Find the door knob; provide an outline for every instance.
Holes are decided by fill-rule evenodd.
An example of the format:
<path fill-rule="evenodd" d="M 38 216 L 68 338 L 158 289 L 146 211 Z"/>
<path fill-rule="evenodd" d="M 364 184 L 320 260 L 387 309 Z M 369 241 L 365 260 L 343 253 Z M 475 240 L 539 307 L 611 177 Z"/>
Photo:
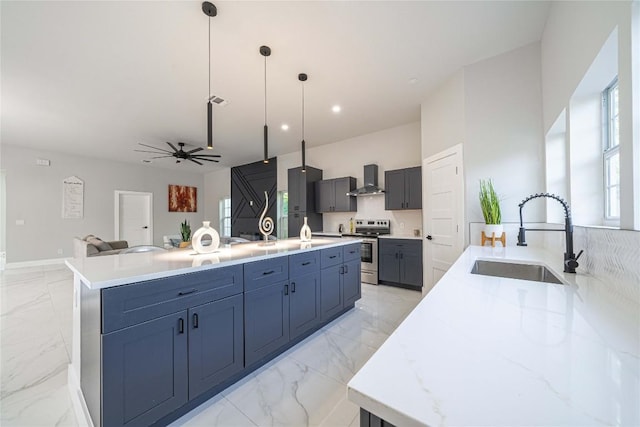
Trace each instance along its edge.
<path fill-rule="evenodd" d="M 431 235 L 427 235 L 429 236 L 426 236 L 427 241 L 428 240 L 432 240 L 433 239 Z"/>

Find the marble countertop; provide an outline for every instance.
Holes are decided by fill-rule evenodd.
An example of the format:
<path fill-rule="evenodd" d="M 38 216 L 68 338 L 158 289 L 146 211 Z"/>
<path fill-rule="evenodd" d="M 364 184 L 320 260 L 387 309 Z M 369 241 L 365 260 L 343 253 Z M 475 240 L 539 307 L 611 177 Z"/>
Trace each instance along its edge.
<path fill-rule="evenodd" d="M 91 289 L 100 289 L 134 282 L 154 279 L 225 266 L 260 260 L 278 256 L 285 256 L 306 251 L 345 245 L 362 241 L 358 238 L 343 238 L 339 239 L 313 237 L 311 242 L 303 243 L 297 238 L 274 241 L 274 245 L 262 246 L 259 242 L 243 243 L 222 247 L 210 254 L 198 254 L 192 249 L 177 249 L 166 251 L 112 255 L 107 256 L 69 259 L 64 262 L 75 274 L 79 276 L 84 284 Z"/>
<path fill-rule="evenodd" d="M 470 246 L 445 275 L 348 384 L 348 398 L 361 407 L 398 426 L 539 425 L 543 426 L 640 425 L 640 304 L 612 291 L 605 284 L 587 274 L 562 274 L 562 255 L 528 247 L 497 248 Z M 475 259 L 496 259 L 544 264 L 567 284 L 559 285 L 470 274 Z"/>

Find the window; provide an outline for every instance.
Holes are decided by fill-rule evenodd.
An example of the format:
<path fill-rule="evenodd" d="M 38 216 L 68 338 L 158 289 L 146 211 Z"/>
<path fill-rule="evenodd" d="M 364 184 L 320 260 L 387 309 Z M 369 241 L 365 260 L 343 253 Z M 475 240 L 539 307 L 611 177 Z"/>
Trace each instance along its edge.
<path fill-rule="evenodd" d="M 603 91 L 603 146 L 604 178 L 605 219 L 618 221 L 620 217 L 620 173 L 619 134 L 619 113 L 618 90 L 618 82 L 617 78 Z"/>
<path fill-rule="evenodd" d="M 219 200 L 219 213 L 220 223 L 219 227 L 220 231 L 220 235 L 223 237 L 231 237 L 231 197 L 227 196 Z"/>

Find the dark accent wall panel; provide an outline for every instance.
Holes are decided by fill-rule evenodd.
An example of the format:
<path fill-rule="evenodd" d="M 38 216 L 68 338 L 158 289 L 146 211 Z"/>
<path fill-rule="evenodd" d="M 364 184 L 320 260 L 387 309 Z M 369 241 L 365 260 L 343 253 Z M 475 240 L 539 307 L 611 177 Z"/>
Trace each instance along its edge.
<path fill-rule="evenodd" d="M 258 221 L 265 205 L 264 191 L 267 191 L 269 202 L 266 215 L 272 218 L 275 225 L 277 221 L 277 158 L 273 157 L 267 164 L 261 161 L 231 168 L 231 220 L 232 236 L 242 237 L 257 240 L 261 238 L 258 227 Z M 273 236 L 277 236 L 277 230 L 274 229 Z"/>

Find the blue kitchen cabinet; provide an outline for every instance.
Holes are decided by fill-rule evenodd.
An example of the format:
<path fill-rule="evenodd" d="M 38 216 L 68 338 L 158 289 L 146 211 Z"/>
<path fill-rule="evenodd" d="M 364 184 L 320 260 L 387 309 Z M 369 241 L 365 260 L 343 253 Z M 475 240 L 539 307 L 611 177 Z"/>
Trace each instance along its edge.
<path fill-rule="evenodd" d="M 343 284 L 343 307 L 347 307 L 353 305 L 357 300 L 361 298 L 361 285 L 360 262 L 359 260 L 357 261 L 350 261 L 345 263 L 342 276 Z"/>
<path fill-rule="evenodd" d="M 191 399 L 221 383 L 244 368 L 244 357 L 243 298 L 241 294 L 188 309 L 189 329 L 188 333 L 189 345 L 189 398 Z"/>
<path fill-rule="evenodd" d="M 385 171 L 385 210 L 391 210 L 422 209 L 422 180 L 421 167 L 413 167 L 402 169 Z"/>
<path fill-rule="evenodd" d="M 245 365 L 249 366 L 279 349 L 289 342 L 289 306 L 288 289 L 289 285 L 287 281 L 273 284 L 245 293 L 244 298 L 245 320 Z"/>
<path fill-rule="evenodd" d="M 379 269 L 378 273 L 379 277 L 379 283 L 411 289 L 420 290 L 422 286 L 422 275 L 423 271 L 422 264 L 422 244 L 421 240 L 407 239 L 393 239 L 381 238 L 379 241 Z"/>
<path fill-rule="evenodd" d="M 289 270 L 288 257 L 280 257 L 248 263 L 244 267 L 245 286 L 244 303 L 245 343 L 245 365 L 248 367 L 274 352 L 288 343 L 289 339 L 289 284 L 288 280 Z"/>
<path fill-rule="evenodd" d="M 325 321 L 330 319 L 341 312 L 346 308 L 351 307 L 361 295 L 360 266 L 360 243 L 340 247 L 321 250 L 321 310 L 322 320 Z"/>
<path fill-rule="evenodd" d="M 289 319 L 290 340 L 293 340 L 307 332 L 317 327 L 321 321 L 321 311 L 320 300 L 321 296 L 320 265 L 320 258 L 318 250 L 292 255 L 289 258 L 290 290 Z"/>
<path fill-rule="evenodd" d="M 102 364 L 103 368 L 102 381 L 102 426 L 130 426 L 149 425 L 182 406 L 188 401 L 188 365 L 187 310 L 176 313 L 106 334 L 102 336 Z"/>

